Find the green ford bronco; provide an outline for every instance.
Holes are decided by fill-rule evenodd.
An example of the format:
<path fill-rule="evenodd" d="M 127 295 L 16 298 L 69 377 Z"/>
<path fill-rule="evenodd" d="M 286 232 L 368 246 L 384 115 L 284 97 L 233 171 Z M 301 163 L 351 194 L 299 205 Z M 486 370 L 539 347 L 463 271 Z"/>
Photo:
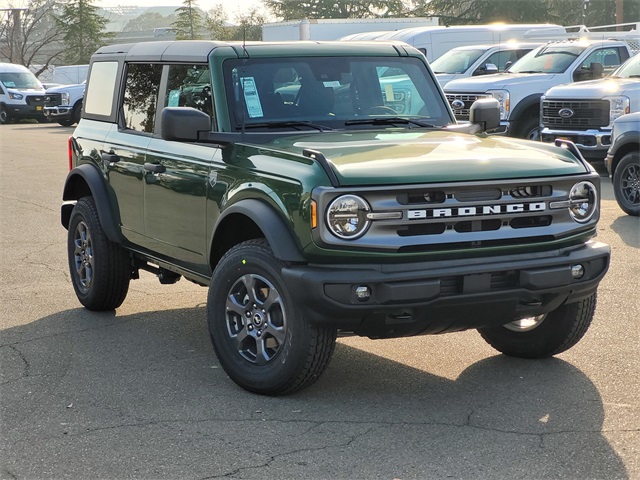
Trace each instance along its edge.
<path fill-rule="evenodd" d="M 593 240 L 599 215 L 600 179 L 570 142 L 548 145 L 510 138 L 486 137 L 485 131 L 499 126 L 498 104 L 490 99 L 474 103 L 471 122 L 458 125 L 423 54 L 401 43 L 228 43 L 208 41 L 178 41 L 106 46 L 93 54 L 81 121 L 69 141 L 70 171 L 64 187 L 61 221 L 68 232 L 68 257 L 73 286 L 80 302 L 91 311 L 119 308 L 140 269 L 156 273 L 161 283 L 173 283 L 182 277 L 208 288 L 207 317 L 211 339 L 220 363 L 232 380 L 249 391 L 272 395 L 290 393 L 313 383 L 327 367 L 339 332 L 378 339 L 476 329 L 490 345 L 508 355 L 530 358 L 548 357 L 572 347 L 584 335 L 594 315 L 597 287 L 609 267 L 610 248 Z"/>

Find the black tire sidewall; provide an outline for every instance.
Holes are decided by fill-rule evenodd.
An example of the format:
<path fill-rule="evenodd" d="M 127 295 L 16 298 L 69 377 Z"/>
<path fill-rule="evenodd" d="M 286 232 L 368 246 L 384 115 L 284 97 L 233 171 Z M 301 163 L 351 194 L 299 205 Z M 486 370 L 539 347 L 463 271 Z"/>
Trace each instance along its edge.
<path fill-rule="evenodd" d="M 76 203 L 70 217 L 67 243 L 69 268 L 72 284 L 78 299 L 87 309 L 96 311 L 111 310 L 120 306 L 127 293 L 130 279 L 127 269 L 127 256 L 116 245 L 111 245 L 101 226 L 93 197 L 83 197 Z M 94 275 L 90 286 L 86 291 L 80 287 L 80 280 L 75 267 L 75 237 L 77 226 L 84 221 L 91 236 L 94 264 Z"/>
<path fill-rule="evenodd" d="M 279 261 L 272 256 L 268 247 L 256 242 L 249 242 L 234 248 L 221 260 L 214 272 L 208 294 L 207 314 L 210 334 L 215 351 L 222 366 L 232 380 L 245 389 L 259 393 L 279 392 L 294 381 L 302 372 L 310 346 L 310 326 L 300 315 L 286 289 L 280 273 L 282 266 Z M 231 341 L 226 326 L 225 307 L 227 296 L 231 288 L 239 278 L 247 274 L 260 275 L 272 283 L 280 295 L 286 319 L 286 329 L 285 342 L 275 358 L 265 365 L 253 364 L 241 356 Z"/>
<path fill-rule="evenodd" d="M 628 214 L 634 216 L 640 216 L 640 205 L 635 205 L 628 202 L 622 190 L 622 182 L 624 170 L 626 170 L 632 164 L 640 165 L 640 154 L 637 152 L 631 152 L 624 155 L 617 165 L 614 172 L 612 181 L 613 185 L 614 195 L 618 204 L 623 211 Z"/>
<path fill-rule="evenodd" d="M 543 322 L 532 330 L 519 332 L 508 329 L 502 326 L 479 329 L 479 332 L 486 341 L 497 350 L 507 355 L 525 358 L 546 358 L 562 352 L 574 345 L 581 339 L 591 322 L 595 309 L 596 295 L 594 294 L 584 299 L 570 304 L 566 304 L 547 314 Z"/>

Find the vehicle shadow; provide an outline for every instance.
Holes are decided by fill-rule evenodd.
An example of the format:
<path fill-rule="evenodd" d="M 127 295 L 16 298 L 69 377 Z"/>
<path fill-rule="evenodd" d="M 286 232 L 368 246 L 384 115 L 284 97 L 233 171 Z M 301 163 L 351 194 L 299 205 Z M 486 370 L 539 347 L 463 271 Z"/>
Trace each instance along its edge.
<path fill-rule="evenodd" d="M 86 477 L 88 471 L 94 478 L 213 478 L 403 478 L 629 478 L 623 464 L 603 434 L 604 409 L 598 389 L 578 368 L 560 359 L 525 361 L 496 355 L 474 363 L 452 380 L 339 343 L 327 372 L 315 385 L 294 395 L 272 398 L 247 393 L 228 380 L 214 355 L 208 337 L 204 307 L 124 315 L 73 309 L 0 332 L 0 359 L 2 366 L 2 401 L 0 407 L 3 433 L 1 478 Z M 445 355 L 454 360 L 456 352 L 425 352 L 425 355 Z"/>
<path fill-rule="evenodd" d="M 628 245 L 634 247 L 640 247 L 640 218 L 625 214 L 621 209 L 621 214 L 611 225 L 612 230 L 617 233 L 622 240 Z"/>

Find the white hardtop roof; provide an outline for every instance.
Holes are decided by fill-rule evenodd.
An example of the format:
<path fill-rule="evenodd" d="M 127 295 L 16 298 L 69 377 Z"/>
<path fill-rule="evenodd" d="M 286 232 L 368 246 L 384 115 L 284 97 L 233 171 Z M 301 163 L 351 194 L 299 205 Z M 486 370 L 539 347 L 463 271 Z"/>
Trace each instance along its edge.
<path fill-rule="evenodd" d="M 566 34 L 565 28 L 559 25 L 551 24 L 486 24 L 482 25 L 465 25 L 443 26 L 414 27 L 391 32 L 378 38 L 381 40 L 385 39 L 404 40 L 411 38 L 422 33 L 431 33 L 438 32 L 474 30 L 485 31 L 491 31 L 496 33 L 513 31 L 514 29 L 521 30 L 538 32 L 547 34 L 556 33 L 561 33 Z"/>

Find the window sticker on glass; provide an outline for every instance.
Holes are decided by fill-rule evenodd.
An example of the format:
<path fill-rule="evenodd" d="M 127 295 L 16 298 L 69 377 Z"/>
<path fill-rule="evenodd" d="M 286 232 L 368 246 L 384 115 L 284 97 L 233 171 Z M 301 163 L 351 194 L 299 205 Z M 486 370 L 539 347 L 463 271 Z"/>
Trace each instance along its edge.
<path fill-rule="evenodd" d="M 393 87 L 392 85 L 387 84 L 384 88 L 387 102 L 394 101 L 395 99 Z"/>
<path fill-rule="evenodd" d="M 340 87 L 340 81 L 336 80 L 334 81 L 323 81 L 323 85 L 326 87 L 330 87 L 335 88 Z"/>
<path fill-rule="evenodd" d="M 179 106 L 180 92 L 179 90 L 171 90 L 169 93 L 168 104 L 167 106 L 171 107 L 175 107 Z"/>
<path fill-rule="evenodd" d="M 250 118 L 256 118 L 264 116 L 258 93 L 256 86 L 255 79 L 252 77 L 241 77 L 242 82 L 245 102 L 247 108 L 248 114 Z"/>

